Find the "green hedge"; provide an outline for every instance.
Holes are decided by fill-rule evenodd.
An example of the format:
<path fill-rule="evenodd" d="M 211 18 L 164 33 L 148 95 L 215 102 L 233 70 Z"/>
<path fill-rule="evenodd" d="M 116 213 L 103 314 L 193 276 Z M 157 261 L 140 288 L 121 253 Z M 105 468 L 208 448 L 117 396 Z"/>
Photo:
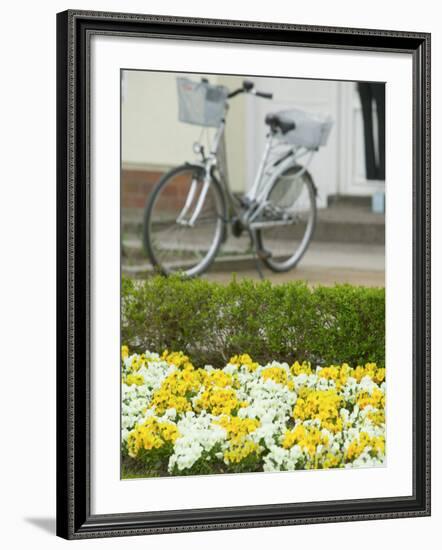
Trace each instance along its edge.
<path fill-rule="evenodd" d="M 287 361 L 308 360 L 315 364 L 329 364 L 346 362 L 353 366 L 367 362 L 375 362 L 382 367 L 385 362 L 385 289 L 341 285 L 311 288 L 301 282 L 291 282 L 275 286 L 267 281 L 257 282 L 249 280 L 236 281 L 223 285 L 199 279 L 185 280 L 175 277 L 166 278 L 159 276 L 142 282 L 122 278 L 122 343 L 129 345 L 131 350 L 141 352 L 147 349 L 159 352 L 164 349 L 187 352 L 198 367 L 207 364 L 222 367 L 231 356 L 240 353 L 248 353 L 257 361 L 265 363 L 271 360 Z"/>

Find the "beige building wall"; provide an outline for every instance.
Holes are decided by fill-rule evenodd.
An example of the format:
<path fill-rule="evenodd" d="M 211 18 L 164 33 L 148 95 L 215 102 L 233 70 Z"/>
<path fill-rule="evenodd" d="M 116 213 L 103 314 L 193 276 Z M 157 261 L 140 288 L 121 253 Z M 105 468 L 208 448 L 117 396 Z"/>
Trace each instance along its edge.
<path fill-rule="evenodd" d="M 176 78 L 178 74 L 143 71 L 125 71 L 122 84 L 122 157 L 123 169 L 136 170 L 163 170 L 196 158 L 192 150 L 193 143 L 201 139 L 201 127 L 178 122 L 178 105 L 176 85 Z M 245 111 L 244 98 L 240 97 L 232 101 L 228 116 L 226 135 L 229 175 L 233 190 L 240 190 L 244 188 L 244 180 L 246 165 L 245 150 Z M 238 87 L 242 81 L 240 77 L 226 76 L 187 75 L 187 77 L 198 80 L 205 76 L 212 82 L 222 84 L 231 89 Z M 213 130 L 207 130 L 202 141 L 204 145 L 213 134 Z"/>

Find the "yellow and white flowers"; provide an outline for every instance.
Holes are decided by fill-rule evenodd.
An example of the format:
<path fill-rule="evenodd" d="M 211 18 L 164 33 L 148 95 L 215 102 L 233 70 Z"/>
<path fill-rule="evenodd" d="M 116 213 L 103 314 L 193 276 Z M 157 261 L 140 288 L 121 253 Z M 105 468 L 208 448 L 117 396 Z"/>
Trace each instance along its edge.
<path fill-rule="evenodd" d="M 124 345 L 122 351 L 122 449 L 126 461 L 136 466 L 137 476 L 149 476 L 261 471 L 285 471 L 305 469 L 382 466 L 385 455 L 385 370 L 371 363 L 353 368 L 346 364 L 313 368 L 308 362 L 290 364 L 274 362 L 259 366 L 248 354 L 233 356 L 223 369 L 215 369 L 209 365 L 196 369 L 187 356 L 180 352 L 132 354 Z"/>

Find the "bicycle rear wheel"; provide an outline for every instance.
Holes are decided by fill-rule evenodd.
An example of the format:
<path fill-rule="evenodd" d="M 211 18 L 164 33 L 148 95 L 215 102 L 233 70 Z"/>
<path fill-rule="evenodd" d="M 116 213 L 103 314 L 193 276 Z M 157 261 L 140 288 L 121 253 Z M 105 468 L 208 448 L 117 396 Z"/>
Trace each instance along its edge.
<path fill-rule="evenodd" d="M 224 197 L 218 183 L 212 179 L 205 188 L 203 167 L 185 164 L 165 174 L 160 180 L 147 200 L 144 216 L 143 237 L 144 248 L 152 264 L 163 274 L 179 273 L 191 277 L 201 274 L 208 268 L 216 255 L 221 244 L 224 229 L 225 209 Z M 196 210 L 199 214 L 194 217 Z"/>
<path fill-rule="evenodd" d="M 287 170 L 275 180 L 268 194 L 265 207 L 258 222 L 259 229 L 256 230 L 256 238 L 259 255 L 267 267 L 276 272 L 285 272 L 295 267 L 301 259 L 305 252 L 313 235 L 316 221 L 316 191 L 311 175 L 300 166 L 296 166 Z"/>

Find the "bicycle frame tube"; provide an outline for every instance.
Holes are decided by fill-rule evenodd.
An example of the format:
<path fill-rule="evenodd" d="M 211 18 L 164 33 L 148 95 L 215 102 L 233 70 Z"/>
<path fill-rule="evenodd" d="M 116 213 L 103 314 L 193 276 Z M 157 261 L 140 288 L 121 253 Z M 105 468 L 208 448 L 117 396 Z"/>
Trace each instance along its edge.
<path fill-rule="evenodd" d="M 176 221 L 180 224 L 184 224 L 186 223 L 184 218 L 185 218 L 194 198 L 196 191 L 197 186 L 198 184 L 195 178 L 193 178 L 189 192 L 186 198 L 185 204 L 182 210 L 178 216 Z"/>
<path fill-rule="evenodd" d="M 209 157 L 216 157 L 216 156 L 220 142 L 224 133 L 225 127 L 225 119 L 222 119 L 220 126 L 217 129 L 214 137 L 212 143 L 210 152 Z"/>
<path fill-rule="evenodd" d="M 220 175 L 226 177 L 222 182 L 222 188 L 225 198 L 231 207 L 238 215 L 240 210 L 240 200 L 232 192 L 227 175 L 227 169 L 225 143 L 223 144 L 224 148 L 224 158 L 220 159 L 218 155 L 220 146 L 225 135 L 226 118 L 230 106 L 226 103 L 223 119 L 215 134 L 211 144 L 210 153 L 207 159 L 205 159 L 204 164 L 206 171 L 206 175 L 212 172 L 213 167 L 217 166 L 219 169 Z"/>
<path fill-rule="evenodd" d="M 257 198 L 257 194 L 262 180 L 268 159 L 271 149 L 273 140 L 273 136 L 269 133 L 266 143 L 262 158 L 253 184 L 251 188 L 247 193 L 246 196 L 249 200 L 253 202 Z"/>
<path fill-rule="evenodd" d="M 217 129 L 212 143 L 210 152 L 206 163 L 205 164 L 205 174 L 203 187 L 199 196 L 195 209 L 191 218 L 189 221 L 189 225 L 193 226 L 201 211 L 210 185 L 211 173 L 211 168 L 217 164 L 217 153 L 220 142 L 224 134 L 225 126 L 225 119 L 223 118 L 220 125 Z"/>
<path fill-rule="evenodd" d="M 197 201 L 194 211 L 188 223 L 191 226 L 193 226 L 200 213 L 204 203 L 210 184 L 210 174 L 207 178 L 206 174 L 204 181 L 202 189 Z"/>
<path fill-rule="evenodd" d="M 224 134 L 225 126 L 225 120 L 223 119 L 220 125 L 217 129 L 211 145 L 209 156 L 204 161 L 204 170 L 205 170 L 203 186 L 199 195 L 193 212 L 190 217 L 189 221 L 187 223 L 184 219 L 195 197 L 197 185 L 197 181 L 193 180 L 183 208 L 177 219 L 177 223 L 185 224 L 190 226 L 194 225 L 197 219 L 200 214 L 204 204 L 210 184 L 211 174 L 211 168 L 217 164 L 217 153 L 220 142 Z"/>

